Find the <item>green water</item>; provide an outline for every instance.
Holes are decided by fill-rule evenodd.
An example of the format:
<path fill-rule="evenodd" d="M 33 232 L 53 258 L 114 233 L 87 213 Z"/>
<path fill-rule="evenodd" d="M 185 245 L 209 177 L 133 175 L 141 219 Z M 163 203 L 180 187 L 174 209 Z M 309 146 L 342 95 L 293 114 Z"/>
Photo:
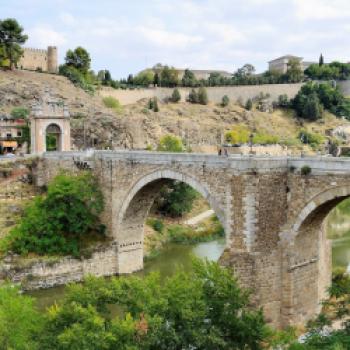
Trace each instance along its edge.
<path fill-rule="evenodd" d="M 347 201 L 342 202 L 338 207 L 332 210 L 327 219 L 327 233 L 329 238 L 332 239 L 332 259 L 333 267 L 345 267 L 350 273 L 350 200 L 345 200 Z"/>
<path fill-rule="evenodd" d="M 138 275 L 142 276 L 154 271 L 158 271 L 162 278 L 172 275 L 175 271 L 177 267 L 182 267 L 187 270 L 191 269 L 191 260 L 192 256 L 203 258 L 207 258 L 208 260 L 217 261 L 224 249 L 225 245 L 225 240 L 223 239 L 197 244 L 195 245 L 167 244 L 159 255 L 151 260 L 147 261 L 144 266 L 144 270 L 137 273 Z M 43 309 L 61 300 L 64 295 L 65 289 L 64 285 L 44 290 L 39 290 L 27 293 L 37 298 L 38 308 Z"/>

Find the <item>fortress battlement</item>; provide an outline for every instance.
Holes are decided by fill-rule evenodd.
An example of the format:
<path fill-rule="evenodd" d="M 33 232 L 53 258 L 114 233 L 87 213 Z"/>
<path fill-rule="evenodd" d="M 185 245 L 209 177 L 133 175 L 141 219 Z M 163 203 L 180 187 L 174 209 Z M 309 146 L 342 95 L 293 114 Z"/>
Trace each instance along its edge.
<path fill-rule="evenodd" d="M 30 48 L 24 48 L 23 55 L 19 61 L 18 68 L 23 69 L 53 73 L 57 73 L 58 69 L 57 46 L 48 46 L 48 49 Z"/>

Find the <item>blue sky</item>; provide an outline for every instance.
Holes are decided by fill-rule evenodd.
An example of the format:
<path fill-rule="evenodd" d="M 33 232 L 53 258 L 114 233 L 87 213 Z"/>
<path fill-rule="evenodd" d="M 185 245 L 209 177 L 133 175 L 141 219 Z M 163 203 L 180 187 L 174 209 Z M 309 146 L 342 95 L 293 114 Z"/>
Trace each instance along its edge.
<path fill-rule="evenodd" d="M 217 69 L 232 71 L 246 63 L 252 63 L 259 72 L 267 69 L 267 61 L 287 53 L 299 55 L 308 60 L 317 60 L 320 53 L 324 54 L 326 61 L 336 60 L 350 61 L 350 0 L 344 0 L 138 0 L 121 1 L 117 0 L 18 0 L 10 1 L 0 0 L 0 18 L 14 17 L 24 26 L 29 39 L 25 46 L 43 48 L 50 44 L 58 46 L 61 63 L 67 49 L 81 45 L 91 53 L 93 70 L 110 69 L 114 78 L 126 77 L 128 73 L 136 73 L 147 66 L 151 66 L 159 62 L 182 68 Z"/>

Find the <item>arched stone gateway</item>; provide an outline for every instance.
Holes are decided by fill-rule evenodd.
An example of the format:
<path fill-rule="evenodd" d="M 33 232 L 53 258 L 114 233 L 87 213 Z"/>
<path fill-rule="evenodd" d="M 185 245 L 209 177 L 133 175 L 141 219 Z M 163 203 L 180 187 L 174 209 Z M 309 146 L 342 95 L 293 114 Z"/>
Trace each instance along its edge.
<path fill-rule="evenodd" d="M 303 323 L 315 315 L 319 309 L 319 304 L 330 281 L 331 262 L 330 245 L 325 236 L 323 226 L 324 218 L 337 203 L 350 196 L 350 160 L 335 158 L 238 157 L 229 157 L 199 154 L 177 154 L 150 152 L 96 151 L 90 154 L 63 152 L 46 153 L 39 165 L 36 178 L 39 185 L 46 184 L 61 168 L 76 169 L 77 160 L 86 162 L 100 182 L 105 199 L 105 208 L 102 218 L 107 227 L 107 232 L 113 239 L 113 262 L 102 267 L 97 264 L 94 268 L 98 274 L 129 273 L 142 268 L 143 248 L 143 229 L 144 221 L 156 195 L 162 185 L 171 180 L 183 181 L 193 187 L 206 198 L 225 228 L 227 245 L 219 263 L 233 268 L 242 285 L 251 289 L 253 293 L 253 302 L 264 309 L 267 320 L 277 326 L 285 326 L 290 324 Z M 312 171 L 306 176 L 301 174 L 301 169 L 307 165 Z"/>

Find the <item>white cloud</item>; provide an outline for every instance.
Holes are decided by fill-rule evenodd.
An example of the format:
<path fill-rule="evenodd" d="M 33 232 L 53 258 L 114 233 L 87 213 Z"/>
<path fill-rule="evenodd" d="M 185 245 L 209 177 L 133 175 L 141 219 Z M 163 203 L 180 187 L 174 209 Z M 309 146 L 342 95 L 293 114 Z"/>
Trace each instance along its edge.
<path fill-rule="evenodd" d="M 295 5 L 296 9 L 296 17 L 301 20 L 325 20 L 346 18 L 350 17 L 350 2 L 347 0 L 334 0 L 330 1 L 324 0 L 294 0 Z"/>
<path fill-rule="evenodd" d="M 27 30 L 28 36 L 29 36 L 28 45 L 35 47 L 43 48 L 49 46 L 49 45 L 62 46 L 66 44 L 67 40 L 64 34 L 60 32 L 56 31 L 50 27 L 46 25 L 39 25 L 34 27 Z"/>

